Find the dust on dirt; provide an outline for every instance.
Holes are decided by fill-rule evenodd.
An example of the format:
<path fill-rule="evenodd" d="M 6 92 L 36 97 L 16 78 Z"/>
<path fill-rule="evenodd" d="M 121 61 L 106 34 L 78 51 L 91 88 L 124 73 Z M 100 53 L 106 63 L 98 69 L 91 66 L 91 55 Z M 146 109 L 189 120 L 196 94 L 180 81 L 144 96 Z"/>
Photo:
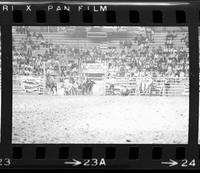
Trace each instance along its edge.
<path fill-rule="evenodd" d="M 124 97 L 120 96 L 53 96 L 19 95 L 13 95 L 13 129 L 12 138 L 13 143 L 25 143 L 30 144 L 40 143 L 44 144 L 73 143 L 126 143 L 149 144 L 153 143 L 162 144 L 184 144 L 188 142 L 188 130 L 189 108 L 189 97 L 187 96 L 176 97 L 142 96 L 128 96 Z"/>

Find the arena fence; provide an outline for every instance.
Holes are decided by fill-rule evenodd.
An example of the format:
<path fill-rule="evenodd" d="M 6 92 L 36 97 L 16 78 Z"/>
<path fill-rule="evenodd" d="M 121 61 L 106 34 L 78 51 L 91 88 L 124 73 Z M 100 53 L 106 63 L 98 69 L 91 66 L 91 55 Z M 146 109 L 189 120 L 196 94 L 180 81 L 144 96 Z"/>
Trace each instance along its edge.
<path fill-rule="evenodd" d="M 45 90 L 45 79 L 42 77 L 26 76 L 14 75 L 13 78 L 13 93 L 24 94 L 22 93 L 26 94 L 30 93 L 31 94 L 44 94 Z"/>
<path fill-rule="evenodd" d="M 108 80 L 101 78 L 90 78 L 95 81 L 96 85 L 95 87 L 98 88 L 95 92 L 96 96 L 100 91 L 102 92 L 98 95 L 120 95 L 122 90 L 126 90 L 129 96 L 130 95 L 160 95 L 175 96 L 188 95 L 189 93 L 189 78 L 183 77 L 185 78 L 166 78 L 162 77 L 152 78 L 152 81 L 150 82 L 144 78 L 142 80 L 138 80 L 138 78 L 132 77 L 116 77 L 113 84 L 111 84 Z M 39 76 L 26 76 L 14 75 L 13 78 L 13 93 L 16 94 L 46 94 L 48 93 L 45 86 L 46 82 L 44 77 L 43 76 L 37 77 Z M 64 88 L 60 87 L 63 86 L 64 82 L 58 82 L 57 85 L 59 90 Z M 101 83 L 101 85 L 98 84 Z M 103 92 L 101 91 L 104 90 Z"/>
<path fill-rule="evenodd" d="M 112 94 L 116 95 L 120 94 L 123 90 L 128 92 L 128 95 L 166 95 L 171 96 L 188 95 L 189 93 L 189 78 L 170 78 L 158 77 L 154 77 L 150 82 L 148 79 L 142 78 L 144 79 L 140 79 L 133 77 L 131 78 L 117 78 L 115 79 L 115 83 L 113 89 L 111 89 L 110 85 L 107 85 L 106 90 L 106 95 L 108 95 Z"/>

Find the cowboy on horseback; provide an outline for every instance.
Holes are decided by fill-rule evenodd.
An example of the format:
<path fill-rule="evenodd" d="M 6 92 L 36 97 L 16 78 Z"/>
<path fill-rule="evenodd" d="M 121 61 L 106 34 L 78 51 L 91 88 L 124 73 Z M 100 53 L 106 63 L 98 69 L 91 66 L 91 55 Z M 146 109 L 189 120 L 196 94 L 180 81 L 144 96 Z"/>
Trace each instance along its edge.
<path fill-rule="evenodd" d="M 53 68 L 51 65 L 47 71 L 46 78 L 46 86 L 49 91 L 47 92 L 49 92 L 53 95 L 55 95 L 57 92 L 57 84 L 54 78 L 53 72 Z"/>

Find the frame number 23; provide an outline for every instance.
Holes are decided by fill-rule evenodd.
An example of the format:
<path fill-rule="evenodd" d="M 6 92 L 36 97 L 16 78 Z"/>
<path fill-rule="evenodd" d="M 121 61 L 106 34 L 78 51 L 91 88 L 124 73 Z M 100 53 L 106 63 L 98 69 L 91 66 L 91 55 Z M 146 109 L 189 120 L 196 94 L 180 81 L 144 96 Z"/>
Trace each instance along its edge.
<path fill-rule="evenodd" d="M 7 167 L 11 165 L 11 161 L 10 158 L 0 158 L 0 167 Z"/>

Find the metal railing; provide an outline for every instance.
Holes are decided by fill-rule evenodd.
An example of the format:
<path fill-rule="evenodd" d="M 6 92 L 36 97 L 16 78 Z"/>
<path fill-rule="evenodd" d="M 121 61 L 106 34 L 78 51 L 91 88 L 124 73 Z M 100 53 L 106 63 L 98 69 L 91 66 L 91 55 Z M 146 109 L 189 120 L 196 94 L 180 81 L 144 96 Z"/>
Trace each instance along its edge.
<path fill-rule="evenodd" d="M 188 95 L 189 93 L 189 78 L 186 77 L 182 78 L 177 78 L 155 77 L 150 79 L 146 78 L 140 78 L 132 77 L 130 78 L 116 78 L 114 83 L 112 87 L 111 88 L 111 83 L 107 82 L 106 89 L 106 95 L 111 95 L 109 94 L 118 95 L 123 90 L 128 92 L 129 95 L 162 95 L 173 96 Z"/>
<path fill-rule="evenodd" d="M 101 81 L 101 91 L 102 89 L 106 90 L 104 95 L 120 95 L 122 90 L 127 90 L 129 96 L 130 95 L 160 95 L 175 96 L 188 95 L 189 93 L 189 78 L 187 77 L 181 78 L 177 78 L 155 77 L 150 79 L 146 78 L 126 77 L 115 77 L 111 84 L 110 79 L 106 79 L 105 77 L 91 77 L 91 81 L 92 80 L 96 81 L 96 85 L 98 85 L 98 82 Z M 43 77 L 39 77 L 25 76 L 14 75 L 13 78 L 13 93 L 24 93 L 41 94 L 45 94 L 46 89 L 45 86 L 46 81 Z M 64 83 L 63 79 L 61 82 L 58 82 L 58 85 L 64 84 Z"/>

